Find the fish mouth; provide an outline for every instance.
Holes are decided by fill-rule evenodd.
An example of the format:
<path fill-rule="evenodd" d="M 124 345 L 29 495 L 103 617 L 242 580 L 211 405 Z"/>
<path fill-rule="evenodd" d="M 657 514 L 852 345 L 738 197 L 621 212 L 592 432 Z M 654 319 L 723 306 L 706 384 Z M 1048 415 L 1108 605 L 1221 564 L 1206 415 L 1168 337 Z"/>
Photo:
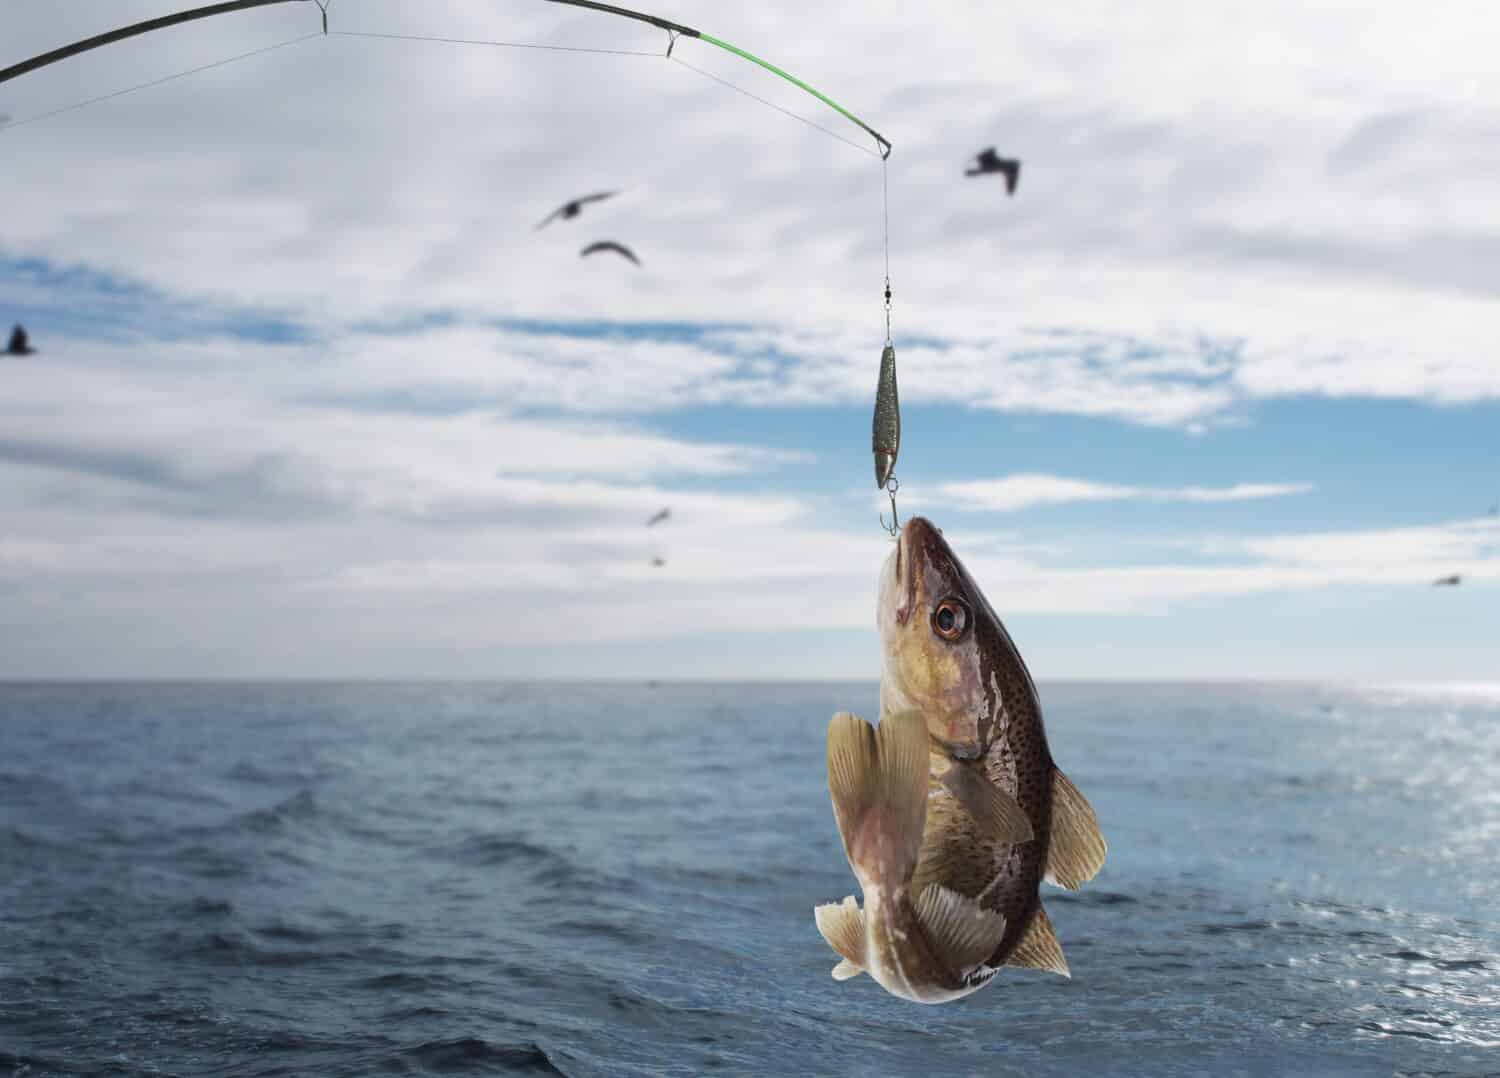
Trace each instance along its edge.
<path fill-rule="evenodd" d="M 926 517 L 909 517 L 895 540 L 895 548 L 886 560 L 880 590 L 880 603 L 890 613 L 895 628 L 904 628 L 916 606 L 916 585 L 930 559 L 929 548 L 933 540 L 941 542 L 940 533 Z"/>
<path fill-rule="evenodd" d="M 929 550 L 935 542 L 941 544 L 940 532 L 925 517 L 915 516 L 908 519 L 899 535 L 894 556 L 894 576 L 895 594 L 901 597 L 895 609 L 895 618 L 898 626 L 904 626 L 917 606 L 917 585 L 930 558 Z"/>

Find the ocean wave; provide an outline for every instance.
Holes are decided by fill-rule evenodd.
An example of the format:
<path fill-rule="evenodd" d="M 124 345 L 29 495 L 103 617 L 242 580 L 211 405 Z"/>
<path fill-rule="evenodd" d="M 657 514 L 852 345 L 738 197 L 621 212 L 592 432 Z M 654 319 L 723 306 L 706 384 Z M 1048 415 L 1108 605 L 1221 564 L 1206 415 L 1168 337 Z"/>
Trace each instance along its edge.
<path fill-rule="evenodd" d="M 507 865 L 519 862 L 536 868 L 557 864 L 570 865 L 569 860 L 558 852 L 515 835 L 486 833 L 470 835 L 458 841 L 434 848 L 433 853 L 464 865 L 483 867 Z"/>
<path fill-rule="evenodd" d="M 496 1043 L 476 1037 L 463 1037 L 454 1039 L 425 1041 L 372 1061 L 382 1069 L 396 1073 L 412 1073 L 411 1067 L 424 1074 L 488 1073 L 568 1076 L 553 1061 L 545 1049 L 535 1042 L 509 1043 Z"/>
<path fill-rule="evenodd" d="M 263 940 L 262 934 L 240 926 L 226 926 L 213 931 L 191 932 L 180 929 L 169 930 L 162 936 L 161 949 L 170 959 L 201 961 L 213 966 L 262 967 L 294 967 L 327 963 L 351 963 L 398 964 L 408 960 L 407 956 L 373 941 L 360 942 L 339 938 L 315 937 L 300 947 L 268 946 Z"/>

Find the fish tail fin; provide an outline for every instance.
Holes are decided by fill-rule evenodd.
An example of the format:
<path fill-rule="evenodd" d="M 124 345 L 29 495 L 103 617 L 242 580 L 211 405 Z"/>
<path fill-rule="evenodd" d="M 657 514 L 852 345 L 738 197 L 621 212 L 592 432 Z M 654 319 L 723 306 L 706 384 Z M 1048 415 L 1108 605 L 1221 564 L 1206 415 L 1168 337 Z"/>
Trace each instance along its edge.
<path fill-rule="evenodd" d="M 830 795 L 847 858 L 863 888 L 875 887 L 887 890 L 909 883 L 916 866 L 925 826 L 928 782 L 928 735 L 920 713 L 911 712 L 889 715 L 876 727 L 845 711 L 832 717 L 827 734 L 827 760 Z"/>
<path fill-rule="evenodd" d="M 838 980 L 849 979 L 864 971 L 866 959 L 866 928 L 864 916 L 853 896 L 848 896 L 840 903 L 827 903 L 815 907 L 815 919 L 818 930 L 825 940 L 840 956 L 841 960 L 833 970 L 833 977 Z"/>

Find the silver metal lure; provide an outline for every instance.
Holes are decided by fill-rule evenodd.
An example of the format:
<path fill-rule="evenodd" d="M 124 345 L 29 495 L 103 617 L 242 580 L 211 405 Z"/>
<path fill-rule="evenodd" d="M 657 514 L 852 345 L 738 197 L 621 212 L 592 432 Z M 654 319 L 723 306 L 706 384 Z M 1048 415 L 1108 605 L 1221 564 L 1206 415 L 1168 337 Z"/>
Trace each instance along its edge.
<path fill-rule="evenodd" d="M 898 455 L 900 438 L 900 420 L 894 346 L 887 342 L 882 353 L 872 424 L 872 447 L 877 487 L 885 488 L 893 473 Z"/>

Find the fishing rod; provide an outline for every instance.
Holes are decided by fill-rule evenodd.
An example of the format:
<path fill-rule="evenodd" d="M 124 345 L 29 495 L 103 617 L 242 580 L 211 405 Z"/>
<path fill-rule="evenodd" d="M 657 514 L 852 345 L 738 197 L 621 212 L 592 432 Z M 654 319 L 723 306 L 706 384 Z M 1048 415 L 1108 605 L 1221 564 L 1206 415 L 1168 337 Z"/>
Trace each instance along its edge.
<path fill-rule="evenodd" d="M 323 34 L 328 35 L 328 9 L 332 0 L 225 0 L 221 2 L 142 21 L 63 46 L 0 70 L 1 83 L 80 54 L 137 36 L 199 19 L 278 4 L 313 2 L 320 8 Z M 739 47 L 689 26 L 654 15 L 592 0 L 544 0 L 548 2 L 597 11 L 645 23 L 666 31 L 670 35 L 667 54 L 670 58 L 678 36 L 700 40 L 752 62 L 805 91 L 835 110 L 873 137 L 883 159 L 888 158 L 893 147 L 890 141 L 859 117 L 820 91 L 775 65 Z"/>

